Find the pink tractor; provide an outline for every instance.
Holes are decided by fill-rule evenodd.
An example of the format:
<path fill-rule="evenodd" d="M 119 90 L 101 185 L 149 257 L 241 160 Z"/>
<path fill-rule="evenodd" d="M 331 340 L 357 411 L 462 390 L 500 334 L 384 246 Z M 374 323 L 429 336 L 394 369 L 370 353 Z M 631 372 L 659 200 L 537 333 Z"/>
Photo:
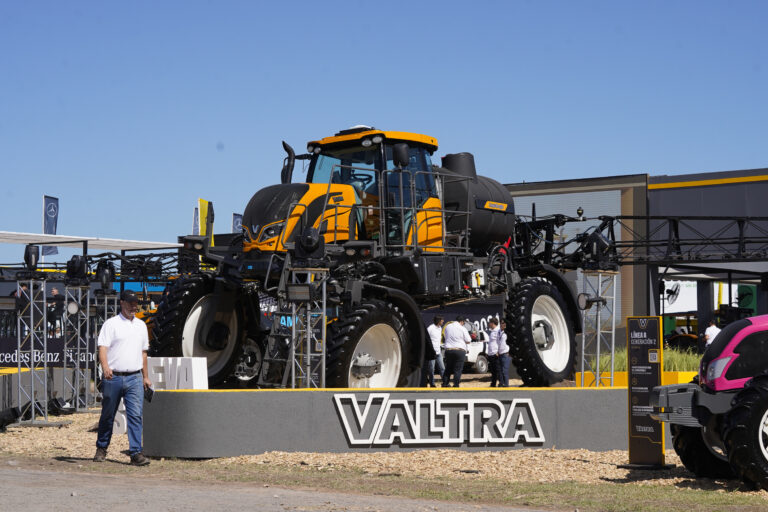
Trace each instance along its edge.
<path fill-rule="evenodd" d="M 698 377 L 690 384 L 662 386 L 652 389 L 651 405 L 655 407 L 653 417 L 670 424 L 674 448 L 686 468 L 700 477 L 719 478 L 740 478 L 750 487 L 768 489 L 768 314 L 731 322 L 721 331 L 707 348 L 701 360 Z"/>

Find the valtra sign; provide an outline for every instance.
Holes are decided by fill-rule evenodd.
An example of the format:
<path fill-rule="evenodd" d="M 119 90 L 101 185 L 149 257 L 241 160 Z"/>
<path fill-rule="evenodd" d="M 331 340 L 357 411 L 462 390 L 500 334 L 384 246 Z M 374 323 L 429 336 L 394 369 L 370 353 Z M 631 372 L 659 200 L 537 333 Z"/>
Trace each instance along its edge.
<path fill-rule="evenodd" d="M 390 446 L 395 444 L 421 446 L 443 446 L 505 444 L 542 445 L 545 438 L 531 398 L 498 399 L 490 398 L 433 398 L 415 399 L 391 398 L 389 393 L 370 393 L 363 402 L 354 394 L 335 394 L 333 400 L 348 442 L 353 446 Z"/>

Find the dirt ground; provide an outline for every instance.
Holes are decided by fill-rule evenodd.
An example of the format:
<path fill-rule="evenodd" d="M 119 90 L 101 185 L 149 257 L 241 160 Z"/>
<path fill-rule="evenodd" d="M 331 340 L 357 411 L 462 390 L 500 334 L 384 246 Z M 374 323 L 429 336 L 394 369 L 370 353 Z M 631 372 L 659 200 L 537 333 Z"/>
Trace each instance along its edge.
<path fill-rule="evenodd" d="M 26 482 L 24 475 L 37 482 L 49 482 L 44 491 L 48 497 L 62 495 L 66 500 L 52 510 L 76 510 L 81 506 L 85 495 L 93 497 L 103 492 L 122 493 L 118 482 L 111 488 L 108 480 L 100 486 L 91 483 L 95 475 L 116 475 L 153 481 L 142 493 L 143 498 L 168 510 L 209 510 L 226 495 L 228 504 L 248 506 L 249 500 L 258 499 L 262 510 L 477 510 L 497 510 L 494 505 L 448 506 L 443 502 L 407 499 L 395 507 L 394 501 L 385 506 L 376 499 L 378 493 L 354 487 L 357 481 L 347 487 L 325 486 L 329 478 L 373 478 L 377 480 L 393 480 L 392 485 L 408 486 L 408 482 L 454 482 L 469 488 L 480 486 L 489 479 L 531 485 L 556 482 L 575 485 L 616 483 L 633 487 L 654 486 L 709 490 L 719 493 L 737 491 L 747 494 L 738 481 L 716 481 L 696 478 L 684 468 L 673 450 L 666 451 L 666 462 L 673 467 L 662 471 L 627 469 L 628 453 L 622 450 L 599 452 L 584 450 L 528 449 L 476 452 L 442 449 L 428 449 L 409 452 L 375 453 L 305 453 L 269 452 L 265 454 L 202 460 L 155 459 L 147 469 L 128 466 L 127 435 L 115 435 L 105 464 L 91 462 L 95 447 L 98 408 L 89 412 L 49 418 L 64 425 L 50 427 L 10 426 L 0 437 L 0 487 L 17 482 Z M 462 377 L 462 387 L 486 387 L 491 377 L 469 372 Z M 20 486 L 9 499 L 18 499 L 22 506 L 27 494 L 43 487 L 30 485 L 30 490 Z M 317 488 L 312 501 L 298 491 L 274 488 L 282 485 L 295 488 Z M 268 482 L 275 492 L 257 493 L 252 488 L 254 482 Z M 346 505 L 328 509 L 327 503 L 343 503 L 349 493 L 363 494 Z M 768 492 L 756 491 L 751 494 L 768 509 Z M 421 496 L 410 491 L 402 495 Z M 251 488 L 241 487 L 251 481 Z M 567 381 L 560 386 L 573 386 Z M 560 509 L 547 505 L 548 510 Z M 509 384 L 519 386 L 518 380 Z"/>
<path fill-rule="evenodd" d="M 501 451 L 468 452 L 459 450 L 428 449 L 410 452 L 372 453 L 312 453 L 270 452 L 263 454 L 195 461 L 196 466 L 204 475 L 206 468 L 215 469 L 253 465 L 282 466 L 324 470 L 353 470 L 367 474 L 387 474 L 433 478 L 446 477 L 464 479 L 476 479 L 493 472 L 494 477 L 509 481 L 543 482 L 560 481 L 585 482 L 624 481 L 635 478 L 639 486 L 649 481 L 649 476 L 621 467 L 628 462 L 626 451 L 593 452 L 588 450 L 520 449 Z M 98 411 L 50 418 L 55 421 L 62 420 L 72 422 L 60 427 L 30 427 L 12 426 L 0 435 L 0 456 L 36 459 L 53 461 L 67 460 L 90 466 L 95 447 Z M 667 463 L 677 465 L 672 471 L 667 471 L 662 480 L 653 484 L 673 485 L 693 476 L 682 467 L 674 451 L 667 451 Z M 109 450 L 108 461 L 126 463 L 129 459 L 122 453 L 128 450 L 127 435 L 115 435 Z M 169 462 L 161 459 L 162 464 Z"/>
<path fill-rule="evenodd" d="M 380 510 L 414 511 L 433 510 L 575 510 L 561 507 L 568 499 L 556 495 L 540 509 L 514 495 L 511 503 L 524 508 L 502 508 L 482 498 L 482 487 L 492 481 L 532 486 L 559 482 L 567 486 L 618 484 L 638 489 L 662 486 L 671 490 L 696 489 L 751 497 L 760 504 L 747 510 L 768 508 L 768 492 L 761 491 L 746 492 L 738 482 L 697 479 L 681 465 L 679 458 L 670 449 L 665 456 L 672 468 L 661 471 L 629 469 L 626 451 L 593 452 L 586 450 L 530 449 L 479 452 L 439 449 L 386 453 L 299 453 L 277 452 L 207 460 L 153 459 L 149 467 L 136 468 L 129 465 L 127 435 L 114 436 L 105 464 L 91 462 L 95 447 L 98 409 L 85 413 L 50 418 L 67 424 L 53 427 L 10 426 L 0 437 L 0 493 L 7 504 L 23 508 L 32 495 L 54 505 L 39 510 L 80 510 L 107 494 L 118 500 L 111 510 L 127 510 L 144 503 L 151 509 L 176 510 L 216 510 L 226 503 L 228 508 L 252 509 L 256 502 L 259 510 L 342 510 L 347 511 Z M 447 485 L 440 494 L 423 494 L 420 485 Z M 606 510 L 602 504 L 587 510 Z"/>

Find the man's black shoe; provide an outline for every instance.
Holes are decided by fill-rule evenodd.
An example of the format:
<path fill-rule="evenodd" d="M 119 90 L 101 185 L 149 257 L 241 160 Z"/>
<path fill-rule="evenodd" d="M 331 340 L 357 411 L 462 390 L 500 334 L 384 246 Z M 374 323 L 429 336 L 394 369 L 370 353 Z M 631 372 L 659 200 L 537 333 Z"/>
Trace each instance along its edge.
<path fill-rule="evenodd" d="M 93 459 L 94 462 L 104 462 L 107 454 L 107 449 L 105 448 L 97 447 L 97 449 Z"/>
<path fill-rule="evenodd" d="M 132 455 L 131 458 L 131 465 L 140 466 L 145 466 L 150 464 L 150 460 L 146 457 L 140 452 Z"/>

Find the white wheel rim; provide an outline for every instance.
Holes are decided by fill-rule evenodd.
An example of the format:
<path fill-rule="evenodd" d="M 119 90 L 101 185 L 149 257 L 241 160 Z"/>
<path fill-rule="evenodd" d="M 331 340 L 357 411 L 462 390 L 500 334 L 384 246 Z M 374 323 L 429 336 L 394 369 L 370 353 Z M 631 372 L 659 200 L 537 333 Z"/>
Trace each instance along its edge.
<path fill-rule="evenodd" d="M 227 316 L 229 317 L 215 320 L 225 322 L 229 329 L 229 336 L 223 351 L 210 351 L 204 344 L 199 332 L 201 325 L 201 320 L 207 316 L 215 314 L 214 296 L 210 294 L 200 298 L 192 308 L 185 322 L 182 333 L 182 356 L 187 357 L 203 357 L 207 358 L 208 376 L 215 375 L 222 371 L 230 360 L 235 349 L 237 336 L 237 321 L 235 313 Z"/>
<path fill-rule="evenodd" d="M 397 387 L 402 363 L 402 353 L 399 336 L 392 326 L 381 323 L 372 326 L 365 331 L 359 340 L 352 354 L 352 362 L 360 355 L 368 353 L 374 360 L 381 361 L 381 371 L 370 377 L 357 377 L 353 375 L 351 363 L 348 372 L 348 387 L 355 388 L 392 388 Z"/>
<path fill-rule="evenodd" d="M 531 327 L 538 353 L 543 363 L 553 372 L 559 372 L 564 370 L 568 363 L 571 349 L 568 329 L 566 321 L 561 309 L 556 301 L 551 296 L 543 295 L 537 298 L 533 305 L 531 315 Z M 534 327 L 538 321 L 543 321 L 551 325 L 554 342 L 550 348 L 542 349 L 544 334 L 544 329 L 540 327 Z"/>
<path fill-rule="evenodd" d="M 763 458 L 768 461 L 768 410 L 766 410 L 759 424 L 759 430 L 758 434 L 760 447 Z"/>

